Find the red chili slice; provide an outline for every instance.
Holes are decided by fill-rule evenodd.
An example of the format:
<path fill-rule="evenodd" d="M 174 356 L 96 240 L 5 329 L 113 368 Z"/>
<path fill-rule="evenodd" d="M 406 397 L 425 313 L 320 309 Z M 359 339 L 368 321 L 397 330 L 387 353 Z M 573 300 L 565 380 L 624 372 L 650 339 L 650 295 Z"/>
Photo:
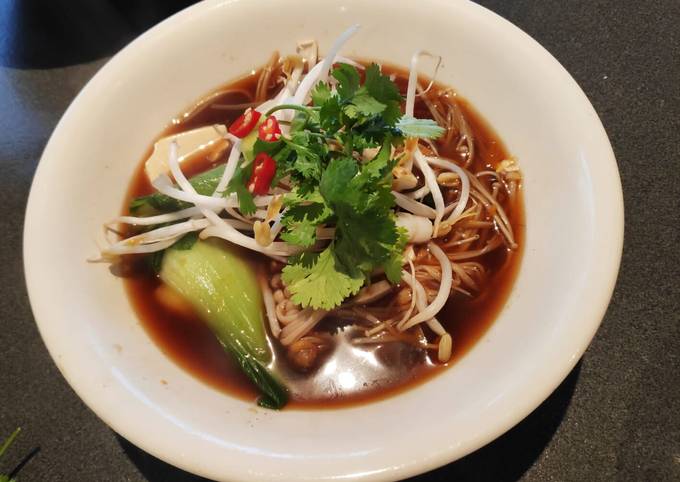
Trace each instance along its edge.
<path fill-rule="evenodd" d="M 247 185 L 248 191 L 255 195 L 266 195 L 269 190 L 271 182 L 274 177 L 276 170 L 276 163 L 272 157 L 262 151 L 255 158 L 253 164 L 253 170 Z"/>
<path fill-rule="evenodd" d="M 246 111 L 231 124 L 228 130 L 230 133 L 239 138 L 243 138 L 253 130 L 262 114 L 249 107 Z"/>
<path fill-rule="evenodd" d="M 281 130 L 279 124 L 277 120 L 274 116 L 269 116 L 260 126 L 258 136 L 260 140 L 267 142 L 273 142 L 278 140 L 281 136 Z"/>

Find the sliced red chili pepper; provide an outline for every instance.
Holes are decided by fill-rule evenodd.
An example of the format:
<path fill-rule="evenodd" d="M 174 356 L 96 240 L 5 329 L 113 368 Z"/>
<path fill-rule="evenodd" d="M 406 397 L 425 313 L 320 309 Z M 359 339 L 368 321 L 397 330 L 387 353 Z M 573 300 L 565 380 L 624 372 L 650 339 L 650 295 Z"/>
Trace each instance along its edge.
<path fill-rule="evenodd" d="M 243 138 L 253 130 L 262 114 L 249 107 L 246 111 L 231 124 L 228 130 L 230 133 L 239 138 Z"/>
<path fill-rule="evenodd" d="M 274 116 L 269 116 L 260 126 L 258 136 L 260 140 L 268 142 L 273 142 L 278 140 L 281 136 L 281 130 L 279 124 L 277 120 Z"/>
<path fill-rule="evenodd" d="M 274 177 L 276 170 L 276 163 L 272 157 L 262 151 L 255 158 L 253 162 L 253 170 L 247 185 L 249 192 L 256 195 L 266 195 L 269 190 L 271 182 Z"/>

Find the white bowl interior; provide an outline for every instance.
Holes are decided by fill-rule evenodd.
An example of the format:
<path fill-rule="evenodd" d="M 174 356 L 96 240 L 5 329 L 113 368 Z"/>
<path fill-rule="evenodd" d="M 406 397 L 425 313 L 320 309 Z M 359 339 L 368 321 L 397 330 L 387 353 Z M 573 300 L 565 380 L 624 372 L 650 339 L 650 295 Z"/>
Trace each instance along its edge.
<path fill-rule="evenodd" d="M 399 4 L 388 1 L 260 1 L 209 1 L 190 8 L 153 29 L 121 52 L 90 82 L 65 115 L 44 152 L 31 194 L 25 229 L 25 265 L 31 301 L 44 340 L 61 371 L 85 402 L 116 431 L 156 456 L 193 472 L 219 479 L 296 480 L 350 476 L 380 479 L 402 477 L 435 467 L 470 452 L 507 430 L 541 402 L 567 374 L 589 343 L 607 306 L 620 260 L 623 222 L 620 186 L 612 151 L 596 114 L 574 81 L 537 43 L 500 18 L 473 3 L 432 0 Z M 462 360 L 442 375 L 404 394 L 376 403 L 335 411 L 266 411 L 216 391 L 186 373 L 165 356 L 150 339 L 131 310 L 120 280 L 112 276 L 105 265 L 90 265 L 84 260 L 97 252 L 94 242 L 102 223 L 118 213 L 133 169 L 153 138 L 175 114 L 205 92 L 263 63 L 273 49 L 293 53 L 296 40 L 318 38 L 323 53 L 339 33 L 357 21 L 363 27 L 342 53 L 407 65 L 413 50 L 424 49 L 444 56 L 440 80 L 458 89 L 493 126 L 519 161 L 525 177 L 526 243 L 521 269 L 509 302 L 494 325 Z"/>

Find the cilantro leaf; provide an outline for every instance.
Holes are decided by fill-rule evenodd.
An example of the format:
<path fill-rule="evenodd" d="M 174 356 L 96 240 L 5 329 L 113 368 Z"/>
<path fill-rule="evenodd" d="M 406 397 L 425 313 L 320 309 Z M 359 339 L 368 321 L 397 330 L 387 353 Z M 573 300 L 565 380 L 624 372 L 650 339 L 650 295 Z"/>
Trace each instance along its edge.
<path fill-rule="evenodd" d="M 301 193 L 298 189 L 295 189 L 289 193 L 285 195 L 284 200 L 284 205 L 287 207 L 293 207 L 302 204 L 306 205 L 313 204 L 321 204 L 323 207 L 324 200 L 320 193 L 318 189 L 313 190 L 305 193 Z"/>
<path fill-rule="evenodd" d="M 319 190 L 325 200 L 331 203 L 338 201 L 342 201 L 346 194 L 350 194 L 345 190 L 352 178 L 358 173 L 358 164 L 353 158 L 347 157 L 332 159 L 323 174 L 319 186 Z M 344 200 L 349 201 L 348 197 Z"/>
<path fill-rule="evenodd" d="M 404 250 L 408 241 L 408 231 L 404 228 L 398 228 L 399 240 L 394 244 L 389 257 L 383 265 L 388 280 L 392 283 L 398 283 L 401 279 L 401 272 L 404 264 L 403 253 Z"/>
<path fill-rule="evenodd" d="M 329 134 L 333 134 L 339 130 L 343 125 L 340 119 L 342 111 L 339 99 L 337 95 L 333 95 L 320 107 L 319 116 L 319 123 L 321 128 L 325 130 Z"/>
<path fill-rule="evenodd" d="M 306 248 L 311 247 L 316 243 L 316 233 L 317 225 L 313 220 L 305 219 L 301 221 L 290 221 L 285 224 L 287 230 L 281 234 L 281 238 L 286 242 Z"/>
<path fill-rule="evenodd" d="M 332 210 L 326 206 L 323 202 L 311 202 L 313 203 L 297 204 L 287 209 L 281 221 L 290 223 L 308 220 L 312 221 L 318 224 L 322 223 L 329 219 L 332 215 Z"/>
<path fill-rule="evenodd" d="M 333 70 L 331 75 L 338 81 L 337 91 L 342 101 L 348 99 L 358 90 L 360 83 L 360 75 L 357 69 L 349 64 L 341 63 Z"/>
<path fill-rule="evenodd" d="M 344 265 L 361 271 L 367 277 L 376 267 L 381 266 L 390 259 L 392 252 L 392 246 L 399 241 L 399 235 L 394 221 L 391 216 L 387 216 L 379 211 L 375 210 L 359 214 L 346 211 L 342 209 L 344 215 L 340 215 L 336 229 L 340 231 L 340 236 L 336 235 L 337 255 Z"/>
<path fill-rule="evenodd" d="M 316 242 L 316 230 L 318 226 L 326 222 L 333 214 L 331 210 L 325 204 L 317 189 L 303 196 L 298 192 L 286 195 L 284 199 L 284 203 L 287 207 L 282 217 L 281 222 L 285 228 L 282 234 L 282 239 L 290 243 L 304 247 L 312 247 Z"/>
<path fill-rule="evenodd" d="M 373 63 L 366 69 L 364 86 L 370 95 L 378 101 L 387 106 L 382 113 L 382 120 L 386 126 L 393 126 L 401 116 L 401 105 L 402 97 L 395 83 L 387 76 L 382 74 L 377 64 Z"/>
<path fill-rule="evenodd" d="M 324 152 L 327 146 L 313 142 L 308 132 L 297 132 L 292 135 L 290 140 L 283 138 L 286 144 L 296 155 L 295 161 L 290 168 L 295 171 L 303 178 L 319 179 L 321 175 L 321 163 L 320 165 L 321 156 Z"/>
<path fill-rule="evenodd" d="M 378 65 L 373 63 L 365 70 L 365 79 L 364 86 L 370 95 L 383 104 L 387 104 L 393 101 L 399 103 L 403 99 L 395 83 L 387 76 L 382 74 Z"/>
<path fill-rule="evenodd" d="M 310 121 L 315 121 L 315 123 L 318 123 L 317 116 L 318 118 L 318 111 L 314 110 L 310 110 L 309 115 L 305 115 L 304 112 L 296 111 L 290 127 L 290 132 L 293 133 L 303 131 Z"/>
<path fill-rule="evenodd" d="M 398 120 L 402 117 L 400 103 L 396 102 L 389 102 L 385 110 L 382 114 L 382 119 L 384 123 L 388 126 L 394 126 Z"/>
<path fill-rule="evenodd" d="M 391 211 L 394 205 L 394 198 L 391 192 L 391 183 L 390 174 L 393 163 L 389 158 L 391 143 L 388 136 L 382 149 L 375 158 L 360 168 L 354 159 L 347 157 L 335 159 L 331 162 L 322 177 L 319 188 L 321 194 L 328 205 L 332 208 L 337 220 L 336 224 L 335 251 L 337 257 L 354 277 L 368 277 L 375 268 L 386 264 L 394 257 L 395 246 L 401 239 Z"/>
<path fill-rule="evenodd" d="M 376 156 L 362 167 L 361 175 L 369 180 L 376 180 L 390 174 L 390 173 L 396 162 L 390 159 L 391 151 L 391 136 L 388 135 L 385 140 L 380 150 Z"/>
<path fill-rule="evenodd" d="M 319 184 L 319 190 L 325 201 L 334 211 L 339 216 L 348 216 L 374 211 L 378 217 L 389 215 L 391 209 L 394 205 L 394 198 L 391 192 L 391 180 L 389 176 L 392 164 L 389 160 L 388 148 L 384 147 L 376 158 L 363 165 L 360 172 L 358 162 L 350 157 L 336 158 L 330 162 Z"/>
<path fill-rule="evenodd" d="M 321 106 L 327 102 L 331 96 L 331 91 L 329 85 L 323 82 L 319 82 L 311 94 L 312 101 L 313 105 L 318 107 Z"/>
<path fill-rule="evenodd" d="M 294 265 L 299 265 L 305 268 L 311 269 L 317 261 L 320 255 L 320 253 L 309 251 L 304 251 L 304 252 L 294 255 L 289 258 L 289 264 Z"/>
<path fill-rule="evenodd" d="M 387 107 L 386 105 L 378 101 L 367 92 L 365 88 L 361 87 L 351 99 L 351 103 L 346 106 L 343 110 L 348 117 L 355 119 L 360 114 L 366 116 L 371 116 L 383 112 Z"/>
<path fill-rule="evenodd" d="M 440 126 L 432 119 L 417 119 L 410 116 L 403 116 L 396 124 L 396 128 L 406 136 L 410 137 L 429 138 L 435 139 L 440 137 L 445 133 L 445 129 Z"/>
<path fill-rule="evenodd" d="M 311 307 L 315 309 L 323 309 L 330 310 L 341 304 L 344 299 L 357 293 L 364 284 L 364 278 L 351 276 L 345 272 L 335 256 L 332 243 L 315 260 L 311 266 L 303 263 L 290 264 L 283 269 L 282 276 L 283 281 L 291 292 L 293 302 L 303 307 Z"/>
<path fill-rule="evenodd" d="M 298 190 L 288 194 L 284 198 L 284 204 L 287 208 L 285 216 L 299 221 L 305 218 L 312 219 L 320 223 L 326 221 L 332 216 L 333 212 L 325 203 L 324 199 L 317 188 L 308 192 L 302 193 Z"/>

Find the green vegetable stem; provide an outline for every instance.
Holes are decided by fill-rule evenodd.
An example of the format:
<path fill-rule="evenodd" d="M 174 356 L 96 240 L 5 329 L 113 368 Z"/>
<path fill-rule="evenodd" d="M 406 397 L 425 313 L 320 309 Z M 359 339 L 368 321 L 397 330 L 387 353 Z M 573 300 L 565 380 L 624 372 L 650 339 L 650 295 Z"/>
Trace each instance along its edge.
<path fill-rule="evenodd" d="M 0 445 L 0 461 L 6 451 L 12 444 L 16 438 L 19 434 L 21 430 L 20 428 L 16 428 L 14 432 Z M 0 482 L 15 482 L 16 479 L 10 479 L 9 475 L 0 474 Z"/>

